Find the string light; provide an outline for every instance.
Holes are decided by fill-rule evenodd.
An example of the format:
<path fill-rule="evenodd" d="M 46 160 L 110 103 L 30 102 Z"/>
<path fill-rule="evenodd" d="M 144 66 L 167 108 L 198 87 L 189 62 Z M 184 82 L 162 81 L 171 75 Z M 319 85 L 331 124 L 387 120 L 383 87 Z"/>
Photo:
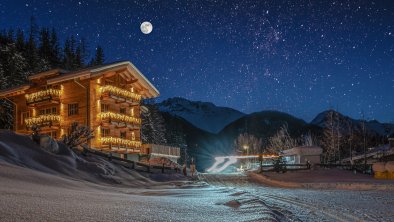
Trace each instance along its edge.
<path fill-rule="evenodd" d="M 108 92 L 116 96 L 124 97 L 130 99 L 137 100 L 135 101 L 140 101 L 142 97 L 141 96 L 141 95 L 135 93 L 124 89 L 122 89 L 111 85 L 101 86 L 101 93 L 103 93 Z"/>
<path fill-rule="evenodd" d="M 25 97 L 27 102 L 33 102 L 45 97 L 51 96 L 55 96 L 59 97 L 61 94 L 61 90 L 55 89 L 46 89 L 48 90 L 44 90 L 29 94 L 26 94 Z"/>
<path fill-rule="evenodd" d="M 43 123 L 50 122 L 60 122 L 61 120 L 61 116 L 59 115 L 47 114 L 49 115 L 41 115 L 37 117 L 26 118 L 25 123 L 27 126 L 38 125 L 42 125 Z"/>
<path fill-rule="evenodd" d="M 102 112 L 98 114 L 98 118 L 102 119 L 100 120 L 109 119 L 122 122 L 134 124 L 141 124 L 141 119 L 139 118 L 134 117 L 112 112 Z"/>
<path fill-rule="evenodd" d="M 130 140 L 116 137 L 101 137 L 100 140 L 102 144 L 110 144 L 117 145 L 117 144 L 131 147 L 135 147 L 137 148 L 141 147 L 141 142 L 139 141 Z"/>

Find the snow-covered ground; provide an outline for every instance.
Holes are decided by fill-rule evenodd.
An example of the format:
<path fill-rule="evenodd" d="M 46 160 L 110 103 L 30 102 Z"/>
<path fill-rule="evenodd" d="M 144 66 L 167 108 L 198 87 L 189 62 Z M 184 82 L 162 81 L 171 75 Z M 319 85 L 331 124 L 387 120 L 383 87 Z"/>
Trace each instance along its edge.
<path fill-rule="evenodd" d="M 65 150 L 60 154 L 55 155 L 42 150 L 31 142 L 28 137 L 0 131 L 0 221 L 394 221 L 394 191 L 363 191 L 288 189 L 268 187 L 254 182 L 245 174 L 213 175 L 203 174 L 199 177 L 209 183 L 193 182 L 179 175 L 169 174 L 149 174 L 127 169 L 95 156 L 82 157 Z"/>

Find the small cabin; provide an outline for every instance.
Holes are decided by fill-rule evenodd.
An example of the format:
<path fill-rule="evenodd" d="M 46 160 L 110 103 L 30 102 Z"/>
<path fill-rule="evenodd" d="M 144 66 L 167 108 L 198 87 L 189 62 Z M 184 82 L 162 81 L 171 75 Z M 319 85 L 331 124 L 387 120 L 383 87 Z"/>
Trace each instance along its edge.
<path fill-rule="evenodd" d="M 306 164 L 308 160 L 311 164 L 318 164 L 320 163 L 321 155 L 323 151 L 321 147 L 315 146 L 300 146 L 302 147 L 297 147 L 283 151 L 283 155 L 285 159 L 288 164 Z"/>

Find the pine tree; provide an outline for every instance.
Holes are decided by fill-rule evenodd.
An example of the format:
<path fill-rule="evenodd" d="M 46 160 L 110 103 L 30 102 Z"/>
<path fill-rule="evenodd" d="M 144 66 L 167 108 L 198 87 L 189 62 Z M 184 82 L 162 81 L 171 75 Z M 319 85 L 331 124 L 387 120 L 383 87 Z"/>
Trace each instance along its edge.
<path fill-rule="evenodd" d="M 50 36 L 50 56 L 49 60 L 51 65 L 53 68 L 60 67 L 61 63 L 61 52 L 58 39 L 57 34 L 54 28 L 53 27 Z"/>
<path fill-rule="evenodd" d="M 145 143 L 162 144 L 167 144 L 166 135 L 166 129 L 164 123 L 164 119 L 160 112 L 155 104 L 144 104 L 144 106 L 149 110 L 145 112 L 142 112 L 142 126 L 141 133 L 142 141 Z"/>
<path fill-rule="evenodd" d="M 105 57 L 104 56 L 104 52 L 101 46 L 97 46 L 94 58 L 92 60 L 90 63 L 91 66 L 100 65 L 104 64 Z"/>
<path fill-rule="evenodd" d="M 33 17 L 31 17 L 30 22 L 29 37 L 26 45 L 26 49 L 24 55 L 25 58 L 29 67 L 29 70 L 33 73 L 37 72 L 38 56 L 36 42 L 36 36 L 38 28 L 38 27 L 35 22 L 35 18 Z"/>
<path fill-rule="evenodd" d="M 19 52 L 23 52 L 25 49 L 25 40 L 23 31 L 20 29 L 18 29 L 16 36 L 16 47 Z"/>
<path fill-rule="evenodd" d="M 45 28 L 42 28 L 39 34 L 40 43 L 39 44 L 39 48 L 38 50 L 40 58 L 45 59 L 49 61 L 50 57 L 52 56 L 51 53 L 51 47 L 49 30 Z"/>

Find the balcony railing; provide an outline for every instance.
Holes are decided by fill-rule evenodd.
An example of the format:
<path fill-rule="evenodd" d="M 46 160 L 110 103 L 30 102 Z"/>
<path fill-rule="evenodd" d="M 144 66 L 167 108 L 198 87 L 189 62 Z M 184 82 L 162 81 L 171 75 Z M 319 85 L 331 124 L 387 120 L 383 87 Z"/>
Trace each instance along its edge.
<path fill-rule="evenodd" d="M 57 89 L 47 89 L 45 90 L 44 90 L 28 94 L 25 95 L 26 101 L 27 104 L 31 104 L 49 100 L 57 99 L 59 98 L 61 94 L 61 90 Z"/>
<path fill-rule="evenodd" d="M 30 127 L 34 125 L 44 126 L 48 125 L 49 126 L 57 125 L 60 124 L 61 118 L 61 116 L 59 115 L 50 114 L 48 115 L 41 115 L 36 117 L 32 117 L 25 119 L 25 123 L 27 127 Z"/>
<path fill-rule="evenodd" d="M 98 114 L 98 118 L 102 120 L 101 121 L 107 120 L 110 122 L 125 123 L 126 125 L 129 124 L 140 125 L 141 123 L 141 119 L 123 114 L 116 113 L 112 112 L 102 112 Z"/>
<path fill-rule="evenodd" d="M 140 148 L 141 146 L 141 142 L 139 141 L 132 140 L 115 137 L 102 137 L 101 136 L 100 141 L 103 145 L 112 145 L 117 146 L 115 145 L 127 146 L 133 148 Z"/>
<path fill-rule="evenodd" d="M 115 99 L 122 99 L 126 101 L 127 102 L 137 102 L 141 101 L 141 95 L 135 93 L 118 87 L 110 85 L 105 85 L 107 86 L 102 86 L 100 89 L 102 95 L 108 92 L 111 97 L 115 97 Z"/>

